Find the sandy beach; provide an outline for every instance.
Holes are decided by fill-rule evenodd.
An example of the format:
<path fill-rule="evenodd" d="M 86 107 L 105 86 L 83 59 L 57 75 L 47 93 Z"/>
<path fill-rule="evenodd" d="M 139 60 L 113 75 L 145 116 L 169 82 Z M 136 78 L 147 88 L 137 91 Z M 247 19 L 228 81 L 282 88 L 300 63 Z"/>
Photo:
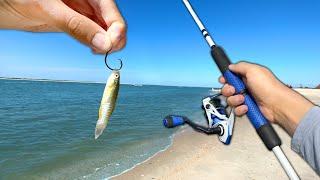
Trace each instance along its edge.
<path fill-rule="evenodd" d="M 159 153 L 145 162 L 122 174 L 112 179 L 239 179 L 288 179 L 272 152 L 268 151 L 261 141 L 247 118 L 243 117 L 236 119 L 233 137 L 230 145 L 226 146 L 219 141 L 217 136 L 209 136 L 195 132 L 189 128 L 185 128 L 174 136 L 173 144 L 165 151 Z M 294 152 L 290 148 L 290 143 L 291 139 L 285 131 L 276 125 L 274 126 L 282 141 L 282 148 L 302 179 L 320 179 L 318 175 Z M 315 103 L 320 104 L 320 90 L 301 89 L 296 90 Z"/>

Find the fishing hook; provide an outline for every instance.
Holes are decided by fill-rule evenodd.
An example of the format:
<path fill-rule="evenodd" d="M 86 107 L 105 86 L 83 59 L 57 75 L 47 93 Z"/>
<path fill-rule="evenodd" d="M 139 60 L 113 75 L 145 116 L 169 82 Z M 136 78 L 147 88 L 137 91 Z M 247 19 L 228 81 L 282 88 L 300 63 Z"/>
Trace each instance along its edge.
<path fill-rule="evenodd" d="M 108 59 L 107 58 L 109 52 L 107 52 L 105 56 L 105 60 L 104 58 L 105 62 L 105 66 L 106 65 L 108 69 L 113 70 L 121 70 L 121 69 L 123 65 L 122 60 L 121 59 L 117 59 L 120 61 L 120 68 L 117 69 L 113 68 L 110 67 L 107 62 Z"/>

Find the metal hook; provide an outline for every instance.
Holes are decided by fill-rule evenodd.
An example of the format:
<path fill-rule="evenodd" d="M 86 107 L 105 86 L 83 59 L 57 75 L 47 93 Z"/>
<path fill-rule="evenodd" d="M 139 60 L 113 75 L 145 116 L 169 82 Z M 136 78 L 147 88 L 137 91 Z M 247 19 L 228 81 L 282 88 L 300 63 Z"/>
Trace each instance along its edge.
<path fill-rule="evenodd" d="M 105 56 L 105 65 L 106 65 L 108 69 L 113 70 L 121 70 L 121 69 L 123 65 L 122 60 L 121 59 L 117 59 L 120 61 L 120 68 L 117 69 L 113 68 L 110 67 L 107 62 L 107 57 L 109 52 L 107 52 Z"/>

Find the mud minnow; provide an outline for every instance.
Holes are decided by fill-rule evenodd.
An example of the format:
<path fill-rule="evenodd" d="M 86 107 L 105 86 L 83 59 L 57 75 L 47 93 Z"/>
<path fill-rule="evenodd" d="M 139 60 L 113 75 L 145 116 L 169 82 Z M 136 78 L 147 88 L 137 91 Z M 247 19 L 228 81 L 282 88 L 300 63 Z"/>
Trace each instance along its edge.
<path fill-rule="evenodd" d="M 120 72 L 117 70 L 113 70 L 107 81 L 104 91 L 99 110 L 99 117 L 97 121 L 95 132 L 95 139 L 97 139 L 103 132 L 106 127 L 111 115 L 114 110 L 118 94 L 120 81 Z"/>

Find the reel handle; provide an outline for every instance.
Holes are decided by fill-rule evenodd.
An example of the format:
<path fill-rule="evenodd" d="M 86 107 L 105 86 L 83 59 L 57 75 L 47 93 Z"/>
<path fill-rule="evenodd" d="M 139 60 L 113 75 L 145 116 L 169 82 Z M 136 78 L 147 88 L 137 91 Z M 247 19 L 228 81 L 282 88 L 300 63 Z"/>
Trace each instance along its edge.
<path fill-rule="evenodd" d="M 237 94 L 243 94 L 245 98 L 244 104 L 248 106 L 248 110 L 247 115 L 251 123 L 254 127 L 267 148 L 271 151 L 273 147 L 281 145 L 281 141 L 279 137 L 273 128 L 261 112 L 253 97 L 251 95 L 246 89 L 245 85 L 242 80 L 240 76 L 237 75 L 230 71 L 228 67 L 231 63 L 230 59 L 228 57 L 222 48 L 218 46 L 213 46 L 211 49 L 211 54 L 214 60 L 227 82 L 232 85 L 235 89 Z"/>
<path fill-rule="evenodd" d="M 169 115 L 167 116 L 163 119 L 163 125 L 167 128 L 172 128 L 182 125 L 186 124 L 184 123 L 186 122 L 184 117 L 182 116 Z"/>

